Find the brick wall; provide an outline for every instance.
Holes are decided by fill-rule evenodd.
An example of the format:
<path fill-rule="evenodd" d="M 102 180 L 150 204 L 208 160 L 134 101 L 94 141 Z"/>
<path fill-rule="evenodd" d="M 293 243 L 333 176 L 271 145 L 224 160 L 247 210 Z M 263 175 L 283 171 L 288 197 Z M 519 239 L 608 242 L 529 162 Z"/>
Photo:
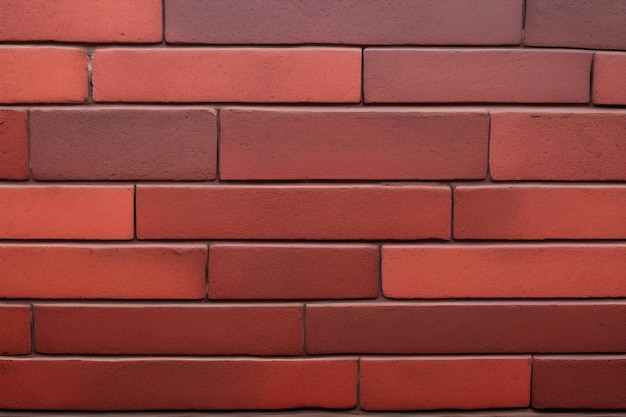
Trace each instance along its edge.
<path fill-rule="evenodd" d="M 236 410 L 323 409 L 365 411 L 450 409 L 626 409 L 626 110 L 626 4 L 620 0 L 332 0 L 310 1 L 282 0 L 0 0 L 0 410 Z"/>

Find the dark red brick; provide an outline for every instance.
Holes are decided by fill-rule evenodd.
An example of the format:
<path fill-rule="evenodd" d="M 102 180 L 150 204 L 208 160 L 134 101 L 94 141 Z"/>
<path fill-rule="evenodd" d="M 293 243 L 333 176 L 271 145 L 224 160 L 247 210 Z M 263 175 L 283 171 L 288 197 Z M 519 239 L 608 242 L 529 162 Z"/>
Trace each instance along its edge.
<path fill-rule="evenodd" d="M 0 110 L 0 179 L 24 180 L 29 178 L 29 165 L 28 134 L 27 111 Z"/>
<path fill-rule="evenodd" d="M 0 355 L 19 355 L 31 353 L 31 307 L 28 305 L 0 305 Z"/>

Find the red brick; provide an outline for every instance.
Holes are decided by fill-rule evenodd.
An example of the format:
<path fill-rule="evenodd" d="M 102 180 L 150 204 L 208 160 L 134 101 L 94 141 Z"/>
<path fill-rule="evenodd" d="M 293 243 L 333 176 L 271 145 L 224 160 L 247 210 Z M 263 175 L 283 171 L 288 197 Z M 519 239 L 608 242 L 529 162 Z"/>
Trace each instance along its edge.
<path fill-rule="evenodd" d="M 592 95 L 594 104 L 611 105 L 615 105 L 626 104 L 626 81 L 623 75 L 626 70 L 626 54 L 618 54 L 600 53 L 595 55 L 594 61 L 593 80 L 593 90 Z"/>
<path fill-rule="evenodd" d="M 161 358 L 139 359 L 97 359 L 36 358 L 32 359 L 0 359 L 0 384 L 4 387 L 0 392 L 0 407 L 7 409 L 100 410 L 153 410 L 234 409 L 351 408 L 356 405 L 356 360 L 350 359 L 295 360 L 273 359 L 236 359 L 230 360 L 195 358 L 190 359 Z"/>
<path fill-rule="evenodd" d="M 626 180 L 626 144 L 623 139 L 623 133 L 626 128 L 626 113 L 621 111 L 599 112 L 549 112 L 494 113 L 491 117 L 490 156 L 490 175 L 494 180 Z"/>
<path fill-rule="evenodd" d="M 622 239 L 626 237 L 626 218 L 623 211 L 626 206 L 626 186 L 571 186 L 521 185 L 519 186 L 495 186 L 459 187 L 455 188 L 454 227 L 454 236 L 459 239 L 529 239 L 533 240 L 550 239 Z"/>
<path fill-rule="evenodd" d="M 108 49 L 96 51 L 93 58 L 93 93 L 95 101 L 104 102 L 333 102 L 359 102 L 361 97 L 361 50 L 354 48 L 349 49 L 329 48 L 265 48 L 194 49 L 181 50 L 163 49 Z"/>
<path fill-rule="evenodd" d="M 87 100 L 88 90 L 87 70 L 88 56 L 78 49 L 68 48 L 27 47 L 0 47 L 0 103 L 78 103 Z"/>
<path fill-rule="evenodd" d="M 0 305 L 0 354 L 5 355 L 18 355 L 31 353 L 31 308 L 27 305 Z"/>
<path fill-rule="evenodd" d="M 486 177 L 488 122 L 486 113 L 398 110 L 354 111 L 317 109 L 304 111 L 296 110 L 228 109 L 220 113 L 220 175 L 222 179 L 474 179 L 482 179 Z"/>
<path fill-rule="evenodd" d="M 379 265 L 379 247 L 372 245 L 260 244 L 216 244 L 209 247 L 209 284 L 208 293 L 210 299 L 331 299 L 374 298 L 378 297 Z"/>
<path fill-rule="evenodd" d="M 35 186 L 7 186 L 0 186 L 0 238 L 5 239 L 111 239 L 120 240 L 133 238 L 133 186 L 127 186 Z"/>
<path fill-rule="evenodd" d="M 431 50 L 409 49 L 366 49 L 364 53 L 364 79 L 365 101 L 369 103 L 448 103 L 461 102 L 534 103 L 585 103 L 589 101 L 589 84 L 592 54 L 584 52 L 510 50 Z"/>
<path fill-rule="evenodd" d="M 137 231 L 139 239 L 300 239 L 323 240 L 362 239 L 423 239 L 427 238 L 448 239 L 450 235 L 450 189 L 445 186 L 311 186 L 305 185 L 279 186 L 160 186 L 138 185 L 137 190 Z"/>
<path fill-rule="evenodd" d="M 202 306 L 166 305 L 34 305 L 36 347 L 38 352 L 58 354 L 184 354 L 207 355 L 300 355 L 302 351 L 302 306 L 292 305 L 206 305 Z"/>
<path fill-rule="evenodd" d="M 526 0 L 525 29 L 525 44 L 533 46 L 569 47 L 576 48 L 605 49 L 626 49 L 626 40 L 623 35 L 623 29 L 626 24 L 626 9 L 622 0 Z"/>
<path fill-rule="evenodd" d="M 621 409 L 626 408 L 626 397 L 623 390 L 626 385 L 626 355 L 589 355 L 587 356 L 539 356 L 534 359 L 533 366 L 532 404 L 534 408 L 587 409 Z"/>
<path fill-rule="evenodd" d="M 264 0 L 251 2 L 247 0 L 235 0 L 216 2 L 191 2 L 184 0 L 165 0 L 166 36 L 167 42 L 222 44 L 357 44 L 373 45 L 382 44 L 465 45 L 488 45 L 519 44 L 521 36 L 522 5 L 520 0 L 509 1 L 487 0 L 455 0 L 443 2 L 436 0 L 429 0 L 417 2 L 387 1 L 382 8 L 378 0 L 357 0 L 339 1 L 327 0 L 311 2 Z"/>
<path fill-rule="evenodd" d="M 57 244 L 53 245 L 0 245 L 0 268 L 3 272 L 3 279 L 0 283 L 0 297 L 13 298 L 86 298 L 163 299 L 204 298 L 206 290 L 206 263 L 207 251 L 205 245 L 131 245 L 80 245 Z"/>
<path fill-rule="evenodd" d="M 306 304 L 306 349 L 309 354 L 338 354 L 351 353 L 374 354 L 447 354 L 532 353 L 621 352 L 626 350 L 626 305 L 623 301 L 597 302 L 580 301 L 542 302 L 519 301 L 515 302 L 479 302 L 458 301 L 454 302 L 406 303 L 395 302 L 320 304 Z"/>
<path fill-rule="evenodd" d="M 214 179 L 216 172 L 216 141 L 217 133 L 215 112 L 211 110 L 162 108 L 156 109 L 134 108 L 91 108 L 86 110 L 76 109 L 32 110 L 30 116 L 31 152 L 31 165 L 35 179 L 52 180 L 191 180 Z"/>
<path fill-rule="evenodd" d="M 24 111 L 1 110 L 0 113 L 0 179 L 23 180 L 29 178 L 28 156 L 29 152 L 28 147 L 28 130 L 27 113 Z"/>
<path fill-rule="evenodd" d="M 161 0 L 47 0 L 43 2 L 34 2 L 19 0 L 0 0 L 0 40 L 19 41 L 55 41 L 78 42 L 160 42 L 162 38 L 162 23 Z"/>
<path fill-rule="evenodd" d="M 527 407 L 530 402 L 530 382 L 531 360 L 529 356 L 521 357 L 453 357 L 389 358 L 382 359 L 364 358 L 360 360 L 360 405 L 365 410 L 416 410 L 439 409 L 474 409 Z"/>
<path fill-rule="evenodd" d="M 549 298 L 626 297 L 626 287 L 624 283 L 624 272 L 626 268 L 626 245 L 519 245 L 456 245 L 384 246 L 382 250 L 382 283 L 385 296 L 393 298 Z"/>

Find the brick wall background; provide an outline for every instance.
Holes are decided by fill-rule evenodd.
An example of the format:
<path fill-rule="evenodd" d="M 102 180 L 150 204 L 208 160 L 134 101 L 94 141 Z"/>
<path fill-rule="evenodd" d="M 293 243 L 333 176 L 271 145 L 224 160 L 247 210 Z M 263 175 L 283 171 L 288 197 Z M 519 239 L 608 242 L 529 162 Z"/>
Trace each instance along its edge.
<path fill-rule="evenodd" d="M 361 411 L 452 409 L 626 409 L 626 77 L 626 2 L 619 0 L 317 0 L 0 0 L 0 408 L 7 410 L 228 410 L 335 409 Z"/>

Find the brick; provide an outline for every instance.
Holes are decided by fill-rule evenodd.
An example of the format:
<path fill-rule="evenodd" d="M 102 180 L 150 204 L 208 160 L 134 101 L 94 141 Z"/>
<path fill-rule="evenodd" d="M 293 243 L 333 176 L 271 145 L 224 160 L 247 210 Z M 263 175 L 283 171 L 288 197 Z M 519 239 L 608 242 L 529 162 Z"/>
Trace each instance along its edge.
<path fill-rule="evenodd" d="M 191 180 L 214 179 L 216 174 L 216 114 L 213 110 L 161 108 L 157 109 L 127 108 L 90 108 L 92 109 L 32 110 L 30 116 L 31 152 L 31 165 L 35 179 L 55 180 Z"/>
<path fill-rule="evenodd" d="M 530 404 L 530 382 L 531 360 L 529 356 L 521 357 L 449 357 L 393 358 L 389 359 L 363 358 L 360 362 L 360 405 L 365 410 L 408 410 L 453 409 L 522 408 Z"/>
<path fill-rule="evenodd" d="M 488 122 L 486 113 L 400 110 L 352 111 L 315 109 L 303 111 L 295 110 L 228 109 L 220 112 L 220 178 L 225 179 L 401 179 L 482 179 L 486 177 Z"/>
<path fill-rule="evenodd" d="M 561 244 L 547 245 L 458 245 L 421 245 L 417 246 L 385 245 L 382 250 L 382 280 L 384 296 L 392 298 L 567 298 L 610 297 L 626 297 L 626 290 L 623 280 L 626 267 L 626 245 L 565 245 Z"/>
<path fill-rule="evenodd" d="M 236 0 L 216 2 L 191 2 L 184 0 L 165 0 L 166 38 L 168 42 L 182 43 L 231 44 L 350 44 L 380 45 L 407 44 L 440 45 L 488 45 L 519 44 L 521 40 L 522 6 L 521 1 L 469 0 L 404 2 L 396 0 L 386 2 L 383 8 L 377 0 L 320 1 L 308 2 L 265 0 L 252 2 L 245 0 Z"/>
<path fill-rule="evenodd" d="M 453 354 L 621 352 L 626 348 L 626 336 L 623 330 L 626 325 L 626 303 L 619 301 L 608 302 L 604 301 L 596 302 L 581 301 L 541 302 L 520 301 L 514 302 L 458 302 L 402 303 L 398 302 L 311 304 L 306 305 L 306 349 L 309 354 L 339 354 L 348 353 L 371 354 Z"/>
<path fill-rule="evenodd" d="M 117 240 L 132 239 L 134 234 L 133 225 L 133 186 L 46 186 L 7 186 L 0 186 L 0 239 L 113 239 Z"/>
<path fill-rule="evenodd" d="M 563 47 L 598 49 L 626 49 L 626 40 L 623 35 L 623 29 L 626 24 L 626 10 L 621 0 L 527 0 L 526 4 L 525 27 L 525 44 L 531 46 L 540 46 Z"/>
<path fill-rule="evenodd" d="M 460 187 L 455 188 L 454 227 L 455 239 L 501 239 L 505 240 L 526 239 L 534 240 L 549 239 L 622 239 L 626 237 L 626 218 L 623 213 L 626 202 L 626 186 L 571 186 L 522 185 L 518 186 L 496 186 Z"/>
<path fill-rule="evenodd" d="M 0 354 L 5 355 L 19 355 L 31 353 L 31 308 L 27 305 L 0 305 Z"/>
<path fill-rule="evenodd" d="M 0 113 L 0 179 L 24 180 L 29 178 L 28 154 L 28 130 L 27 113 L 23 111 L 2 110 Z"/>
<path fill-rule="evenodd" d="M 589 355 L 587 356 L 539 356 L 534 359 L 533 367 L 532 404 L 534 408 L 587 409 L 621 409 L 626 408 L 626 398 L 623 393 L 626 385 L 626 355 Z"/>
<path fill-rule="evenodd" d="M 284 186 L 160 186 L 138 185 L 137 190 L 137 231 L 139 239 L 301 239 L 324 240 L 391 239 L 448 239 L 450 235 L 450 189 L 445 186 L 371 186 L 367 185 L 351 186 L 312 186 L 306 185 Z"/>
<path fill-rule="evenodd" d="M 161 49 L 108 49 L 96 51 L 93 57 L 93 100 L 100 102 L 293 102 L 358 103 L 361 98 L 361 50 L 354 48 L 301 48 L 297 49 L 279 48 L 257 48 L 201 49 L 192 48 L 183 50 Z"/>
<path fill-rule="evenodd" d="M 57 244 L 53 245 L 0 245 L 0 268 L 3 272 L 3 279 L 0 283 L 0 298 L 40 298 L 63 299 L 82 298 L 93 299 L 102 298 L 145 299 L 158 298 L 163 299 L 204 298 L 206 289 L 206 263 L 207 251 L 205 245 L 144 245 L 82 244 L 78 245 Z"/>
<path fill-rule="evenodd" d="M 208 293 L 210 299 L 331 299 L 376 298 L 379 292 L 379 251 L 377 246 L 371 245 L 263 244 L 214 244 L 209 247 L 209 282 Z"/>
<path fill-rule="evenodd" d="M 184 359 L 165 358 L 135 359 L 51 359 L 47 358 L 19 359 L 0 359 L 0 383 L 4 388 L 0 393 L 0 407 L 6 409 L 95 410 L 125 410 L 272 409 L 313 408 L 346 409 L 356 406 L 357 365 L 354 359 L 293 360 L 275 359 L 237 359 L 229 360 L 196 358 Z"/>
<path fill-rule="evenodd" d="M 562 180 L 573 181 L 596 180 L 626 180 L 626 145 L 623 140 L 623 133 L 626 128 L 626 113 L 613 111 L 607 112 L 560 112 L 546 112 L 492 113 L 491 118 L 490 157 L 490 177 L 496 180 Z"/>
<path fill-rule="evenodd" d="M 597 53 L 594 58 L 593 85 L 592 97 L 595 104 L 608 105 L 617 105 L 626 104 L 626 82 L 623 75 L 626 70 L 626 54 L 621 54 Z"/>
<path fill-rule="evenodd" d="M 510 50 L 461 50 L 384 49 L 369 48 L 364 51 L 364 93 L 366 103 L 462 103 L 485 102 L 508 103 L 585 103 L 589 101 L 589 84 L 592 54 L 584 52 Z"/>
<path fill-rule="evenodd" d="M 87 99 L 88 91 L 88 83 L 87 74 L 88 56 L 80 50 L 71 48 L 28 47 L 0 47 L 0 103 L 78 103 L 83 102 Z"/>
<path fill-rule="evenodd" d="M 20 0 L 0 0 L 0 41 L 51 41 L 74 42 L 160 42 L 162 38 L 162 23 L 161 0 L 47 0 L 43 2 L 32 2 Z"/>
<path fill-rule="evenodd" d="M 302 305 L 215 305 L 195 306 L 173 305 L 92 305 L 34 305 L 36 347 L 38 352 L 57 354 L 157 354 L 232 355 L 299 355 L 303 352 L 302 331 Z"/>

